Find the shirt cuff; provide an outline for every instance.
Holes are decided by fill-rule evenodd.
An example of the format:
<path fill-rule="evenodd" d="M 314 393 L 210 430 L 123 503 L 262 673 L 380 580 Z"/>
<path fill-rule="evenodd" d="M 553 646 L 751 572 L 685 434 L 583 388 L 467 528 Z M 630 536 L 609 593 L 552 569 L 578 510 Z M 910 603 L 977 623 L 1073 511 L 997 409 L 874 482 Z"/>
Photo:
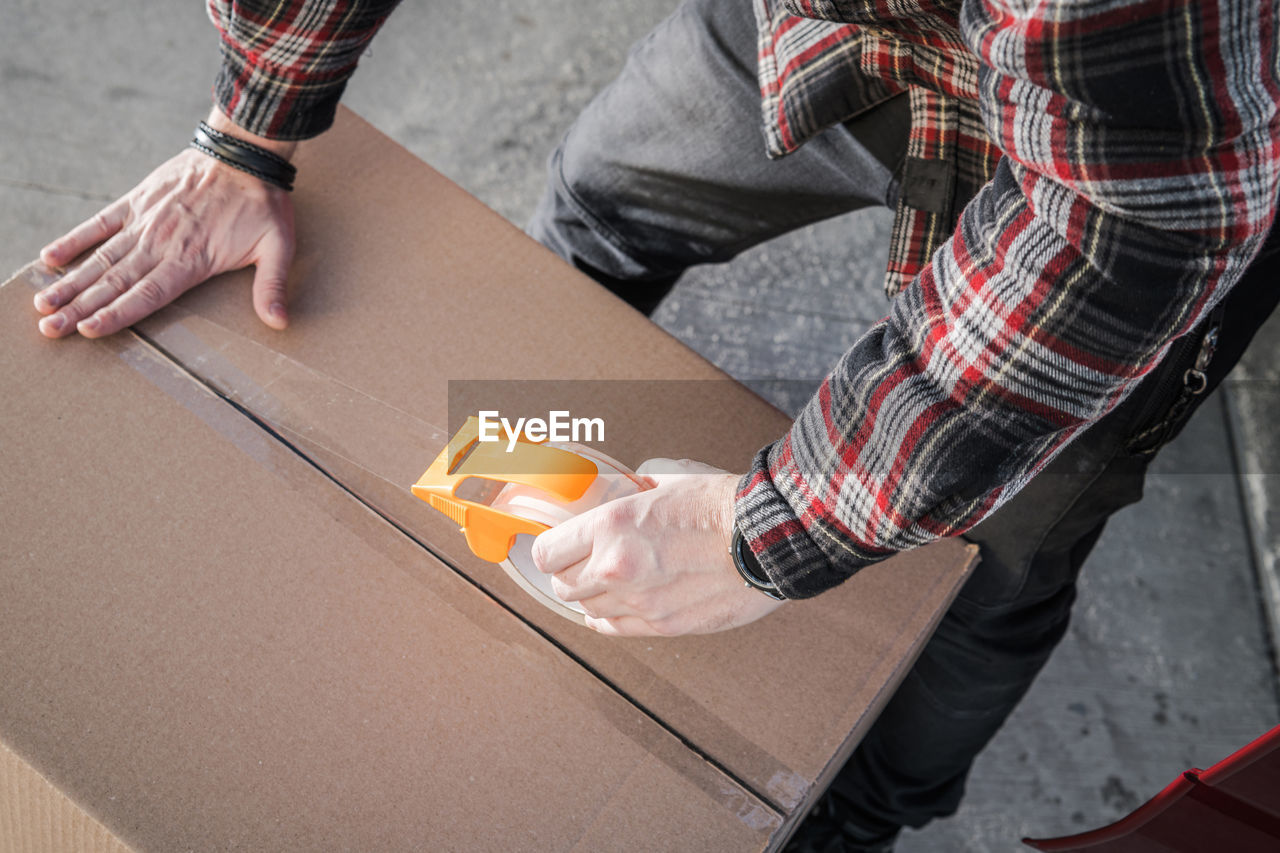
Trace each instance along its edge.
<path fill-rule="evenodd" d="M 773 472 L 782 469 L 789 454 L 788 437 L 758 451 L 748 472 L 739 482 L 734 508 L 735 522 L 768 578 L 788 600 L 812 597 L 841 584 L 859 569 L 892 555 L 887 553 L 877 559 L 869 560 L 846 554 L 837 562 L 819 545 L 801 520 L 801 515 L 775 487 Z M 839 543 L 832 543 L 835 548 L 843 548 Z"/>
<path fill-rule="evenodd" d="M 305 81 L 291 80 L 285 72 L 254 64 L 249 57 L 224 39 L 222 46 L 222 64 L 213 86 L 214 102 L 236 125 L 258 136 L 285 141 L 302 140 L 317 136 L 332 126 L 338 105 L 350 75 L 350 70 L 327 78 L 311 76 Z"/>

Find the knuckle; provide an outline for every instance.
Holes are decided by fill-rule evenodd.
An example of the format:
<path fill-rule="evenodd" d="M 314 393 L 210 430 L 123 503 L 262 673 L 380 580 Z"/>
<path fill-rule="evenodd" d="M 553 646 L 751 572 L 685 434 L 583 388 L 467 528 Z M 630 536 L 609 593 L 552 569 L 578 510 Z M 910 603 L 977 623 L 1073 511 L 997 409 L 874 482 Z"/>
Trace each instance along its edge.
<path fill-rule="evenodd" d="M 125 325 L 121 320 L 120 313 L 118 309 L 112 306 L 106 306 L 89 316 L 97 320 L 97 331 L 102 334 L 107 334 Z"/>
<path fill-rule="evenodd" d="M 180 248 L 178 255 L 179 260 L 189 269 L 194 269 L 208 264 L 206 250 L 204 244 L 191 240 L 186 240 Z"/>
<path fill-rule="evenodd" d="M 284 301 L 286 290 L 282 281 L 278 280 L 271 280 L 263 283 L 260 287 L 260 291 L 262 295 L 268 302 L 277 301 Z"/>
<path fill-rule="evenodd" d="M 134 285 L 133 290 L 141 302 L 149 308 L 154 309 L 164 305 L 167 300 L 167 295 L 163 287 L 152 279 L 145 278 Z"/>
<path fill-rule="evenodd" d="M 628 501 L 614 501 L 599 507 L 600 515 L 598 522 L 605 531 L 615 532 L 621 530 L 631 525 L 634 519 L 634 513 Z"/>
<path fill-rule="evenodd" d="M 149 243 L 153 245 L 166 243 L 172 239 L 177 227 L 176 219 L 164 216 L 151 217 L 142 228 L 142 237 Z"/>
<path fill-rule="evenodd" d="M 609 618 L 596 618 L 594 622 L 590 627 L 597 632 L 605 636 L 616 637 L 624 637 L 634 634 L 634 629 L 628 629 L 625 622 L 611 617 Z"/>
<path fill-rule="evenodd" d="M 662 615 L 658 608 L 659 603 L 655 594 L 648 591 L 633 591 L 628 597 L 627 604 L 640 616 L 647 619 L 653 616 Z"/>
<path fill-rule="evenodd" d="M 670 615 L 650 620 L 646 620 L 654 632 L 661 636 L 670 637 L 677 636 L 685 632 L 682 618 L 676 615 Z"/>
<path fill-rule="evenodd" d="M 90 257 L 90 262 L 103 271 L 110 269 L 114 262 L 111 251 L 105 243 L 93 251 Z"/>
<path fill-rule="evenodd" d="M 72 300 L 58 312 L 66 318 L 67 324 L 75 324 L 93 312 L 87 309 L 83 296 L 79 296 Z"/>
<path fill-rule="evenodd" d="M 114 292 L 118 295 L 122 295 L 130 289 L 132 283 L 121 273 L 113 269 L 104 273 L 99 279 L 100 283 Z"/>
<path fill-rule="evenodd" d="M 634 557 L 624 550 L 611 550 L 606 555 L 598 571 L 598 575 L 602 581 L 613 582 L 627 580 L 635 573 L 636 563 Z"/>
<path fill-rule="evenodd" d="M 552 590 L 556 596 L 566 601 L 572 593 L 571 587 L 557 577 L 552 575 L 550 583 Z"/>
<path fill-rule="evenodd" d="M 590 567 L 589 572 L 584 572 L 584 582 L 589 579 L 606 586 L 611 586 L 623 579 L 624 576 L 614 561 L 608 558 L 603 558 Z"/>
<path fill-rule="evenodd" d="M 207 268 L 206 257 L 202 248 L 193 241 L 188 240 L 182 242 L 173 255 L 171 259 L 175 269 L 186 276 L 195 276 L 199 270 Z"/>

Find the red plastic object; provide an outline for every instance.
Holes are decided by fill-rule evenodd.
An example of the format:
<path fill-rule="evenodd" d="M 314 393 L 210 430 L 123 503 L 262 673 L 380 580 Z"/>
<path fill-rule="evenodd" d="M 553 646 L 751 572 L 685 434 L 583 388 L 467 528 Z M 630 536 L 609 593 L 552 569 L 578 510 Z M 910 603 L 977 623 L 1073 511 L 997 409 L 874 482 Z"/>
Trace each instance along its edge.
<path fill-rule="evenodd" d="M 1156 796 L 1124 818 L 1108 826 L 1080 834 L 1051 839 L 1022 839 L 1027 845 L 1042 851 L 1087 851 L 1091 853 L 1216 853 L 1275 853 L 1280 850 L 1280 725 L 1207 770 L 1188 770 Z"/>

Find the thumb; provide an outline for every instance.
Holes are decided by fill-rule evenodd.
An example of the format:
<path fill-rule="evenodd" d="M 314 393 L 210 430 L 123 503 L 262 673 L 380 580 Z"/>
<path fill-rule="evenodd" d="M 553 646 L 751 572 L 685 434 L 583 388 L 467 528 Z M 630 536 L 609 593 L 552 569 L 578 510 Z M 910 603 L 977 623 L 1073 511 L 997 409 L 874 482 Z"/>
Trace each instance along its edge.
<path fill-rule="evenodd" d="M 704 463 L 687 459 L 678 460 L 658 457 L 646 460 L 635 470 L 638 475 L 649 478 L 656 485 L 660 485 L 664 482 L 672 480 L 686 478 L 692 475 L 723 475 L 729 473 L 723 469 Z"/>
<path fill-rule="evenodd" d="M 261 252 L 255 263 L 255 272 L 252 287 L 254 308 L 260 319 L 271 328 L 282 330 L 288 326 L 286 282 L 293 255 L 293 246 L 279 237 L 264 241 Z"/>

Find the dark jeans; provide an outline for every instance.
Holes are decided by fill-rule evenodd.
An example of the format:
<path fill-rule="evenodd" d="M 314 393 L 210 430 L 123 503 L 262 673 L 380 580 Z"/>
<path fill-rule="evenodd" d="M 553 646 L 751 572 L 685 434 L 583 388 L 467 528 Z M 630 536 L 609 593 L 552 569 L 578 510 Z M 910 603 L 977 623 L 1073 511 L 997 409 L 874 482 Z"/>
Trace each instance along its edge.
<path fill-rule="evenodd" d="M 528 228 L 530 234 L 636 306 L 650 312 L 686 267 L 727 260 L 746 248 L 810 222 L 892 200 L 909 122 L 904 98 L 895 99 L 852 122 L 829 129 L 786 158 L 772 162 L 765 157 L 755 70 L 755 27 L 749 0 L 689 0 L 633 49 L 624 70 L 583 112 L 550 159 L 549 185 Z M 1156 447 L 1171 438 L 1232 364 L 1280 296 L 1278 255 L 1257 261 L 1229 298 L 1219 345 L 1204 392 L 1176 405 L 1185 371 L 1193 365 L 1205 328 L 1187 336 L 1120 407 L 1079 437 L 1022 492 L 966 535 L 981 547 L 982 561 L 904 683 L 832 785 L 851 821 L 868 837 L 891 834 L 902 825 L 918 827 L 957 808 L 972 761 L 1020 700 L 1066 630 L 1078 572 L 1111 513 L 1141 498 L 1145 471 Z M 1153 432 L 1173 407 L 1176 417 Z"/>

